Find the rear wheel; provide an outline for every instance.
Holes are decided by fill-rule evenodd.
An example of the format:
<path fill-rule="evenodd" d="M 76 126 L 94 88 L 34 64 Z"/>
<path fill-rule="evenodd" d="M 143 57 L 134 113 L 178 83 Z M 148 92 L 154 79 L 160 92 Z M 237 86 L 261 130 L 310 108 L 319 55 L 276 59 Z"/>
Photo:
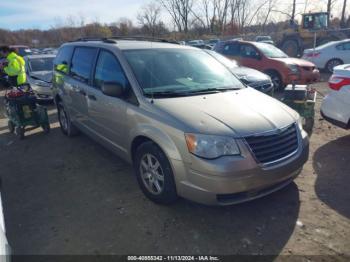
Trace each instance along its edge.
<path fill-rule="evenodd" d="M 10 132 L 10 133 L 14 133 L 15 128 L 13 122 L 10 120 L 8 120 L 8 128 Z"/>
<path fill-rule="evenodd" d="M 62 132 L 69 137 L 75 136 L 75 135 L 79 134 L 79 131 L 74 125 L 71 121 L 64 107 L 62 102 L 60 100 L 57 105 L 58 114 L 58 118 Z"/>
<path fill-rule="evenodd" d="M 339 65 L 343 64 L 343 61 L 339 59 L 332 59 L 328 61 L 326 65 L 326 68 L 328 72 L 333 73 L 334 67 L 338 66 Z"/>
<path fill-rule="evenodd" d="M 157 203 L 164 204 L 169 204 L 177 200 L 177 193 L 172 170 L 169 161 L 164 153 L 155 143 L 151 142 L 144 143 L 137 149 L 135 157 L 134 166 L 138 182 L 141 189 L 147 198 Z"/>

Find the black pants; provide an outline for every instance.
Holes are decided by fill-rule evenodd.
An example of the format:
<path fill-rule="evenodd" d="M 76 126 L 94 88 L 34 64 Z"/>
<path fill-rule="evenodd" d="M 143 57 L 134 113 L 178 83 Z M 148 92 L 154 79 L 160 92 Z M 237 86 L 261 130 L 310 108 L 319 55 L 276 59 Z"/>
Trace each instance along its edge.
<path fill-rule="evenodd" d="M 11 87 L 17 87 L 18 86 L 17 83 L 17 76 L 8 76 L 8 81 Z"/>

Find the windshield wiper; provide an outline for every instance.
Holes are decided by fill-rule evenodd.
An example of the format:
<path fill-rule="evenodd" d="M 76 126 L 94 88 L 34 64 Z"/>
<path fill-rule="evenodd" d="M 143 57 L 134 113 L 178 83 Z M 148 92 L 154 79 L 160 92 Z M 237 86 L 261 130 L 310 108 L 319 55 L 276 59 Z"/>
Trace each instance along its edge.
<path fill-rule="evenodd" d="M 160 97 L 158 96 L 165 97 L 175 97 L 184 96 L 188 95 L 188 92 L 170 91 L 157 91 L 155 92 L 149 92 L 145 93 L 146 96 L 151 97 Z"/>
<path fill-rule="evenodd" d="M 208 88 L 204 89 L 192 90 L 188 91 L 188 93 L 215 93 L 228 91 L 237 90 L 242 89 L 240 88 L 232 88 L 234 87 L 227 88 L 224 87 L 220 88 Z"/>

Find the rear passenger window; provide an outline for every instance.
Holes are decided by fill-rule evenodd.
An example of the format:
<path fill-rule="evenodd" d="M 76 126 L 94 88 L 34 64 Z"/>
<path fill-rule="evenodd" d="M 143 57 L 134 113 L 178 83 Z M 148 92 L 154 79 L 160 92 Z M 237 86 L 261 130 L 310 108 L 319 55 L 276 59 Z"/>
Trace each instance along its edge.
<path fill-rule="evenodd" d="M 94 86 L 98 88 L 101 88 L 104 82 L 114 83 L 118 83 L 124 86 L 125 87 L 127 87 L 128 82 L 126 77 L 120 65 L 120 64 L 114 55 L 109 52 L 105 51 L 101 51 L 97 62 L 96 67 L 94 79 Z"/>
<path fill-rule="evenodd" d="M 70 70 L 72 77 L 73 77 L 85 83 L 88 83 L 91 71 L 95 58 L 97 52 L 97 48 L 83 47 L 77 47 L 74 52 L 71 65 L 71 70 Z"/>
<path fill-rule="evenodd" d="M 69 71 L 69 65 L 70 61 L 73 51 L 73 46 L 63 46 L 65 47 L 60 48 L 56 57 L 54 60 L 54 69 L 63 73 L 66 73 L 66 75 Z"/>
<path fill-rule="evenodd" d="M 239 46 L 238 44 L 234 44 L 230 43 L 232 44 L 228 44 L 224 46 L 223 54 L 233 56 L 238 56 L 239 54 Z"/>

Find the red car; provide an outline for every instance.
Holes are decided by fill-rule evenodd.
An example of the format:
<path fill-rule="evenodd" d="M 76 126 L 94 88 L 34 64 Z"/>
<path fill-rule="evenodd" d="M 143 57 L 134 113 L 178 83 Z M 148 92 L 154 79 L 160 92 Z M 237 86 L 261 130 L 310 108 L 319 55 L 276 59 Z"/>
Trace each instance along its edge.
<path fill-rule="evenodd" d="M 283 89 L 286 85 L 290 84 L 294 81 L 298 84 L 308 84 L 319 80 L 320 75 L 319 71 L 313 63 L 301 59 L 288 57 L 285 53 L 273 45 L 259 42 L 252 42 L 237 40 L 229 41 L 221 42 L 216 45 L 214 50 L 224 55 L 229 58 L 237 61 L 240 65 L 253 68 L 263 72 L 269 75 L 274 83 L 275 89 Z"/>

